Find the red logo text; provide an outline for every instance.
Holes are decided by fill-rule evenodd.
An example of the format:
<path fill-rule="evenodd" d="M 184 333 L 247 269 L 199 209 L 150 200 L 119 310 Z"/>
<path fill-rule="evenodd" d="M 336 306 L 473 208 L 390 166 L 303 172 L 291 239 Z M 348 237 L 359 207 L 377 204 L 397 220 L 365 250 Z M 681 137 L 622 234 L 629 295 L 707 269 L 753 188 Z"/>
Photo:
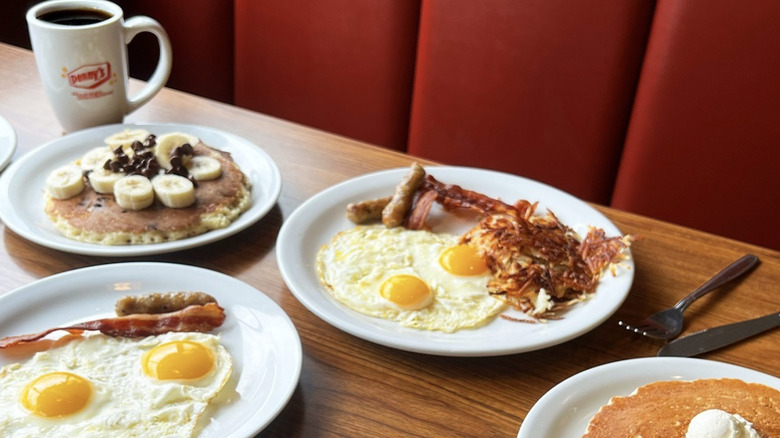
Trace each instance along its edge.
<path fill-rule="evenodd" d="M 72 87 L 84 89 L 93 89 L 108 81 L 111 77 L 111 67 L 110 63 L 106 62 L 104 63 L 83 65 L 67 73 L 68 82 Z"/>

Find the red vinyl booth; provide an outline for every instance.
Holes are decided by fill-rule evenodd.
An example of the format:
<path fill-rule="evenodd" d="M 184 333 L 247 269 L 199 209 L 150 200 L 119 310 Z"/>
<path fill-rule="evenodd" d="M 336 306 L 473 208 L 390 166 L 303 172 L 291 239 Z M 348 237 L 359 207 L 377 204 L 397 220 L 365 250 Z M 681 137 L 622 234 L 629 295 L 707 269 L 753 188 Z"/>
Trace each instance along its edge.
<path fill-rule="evenodd" d="M 658 3 L 612 202 L 615 207 L 773 248 L 780 248 L 780 127 L 780 2 L 769 0 L 732 1 L 728 0 L 692 1 L 662 0 Z"/>
<path fill-rule="evenodd" d="M 390 148 L 405 151 L 406 147 L 420 0 L 377 0 L 365 1 L 343 0 L 236 0 L 236 42 L 235 103 L 254 110 Z"/>
<path fill-rule="evenodd" d="M 475 1 L 423 1 L 408 151 L 412 154 L 454 164 L 502 170 L 548 183 L 584 199 L 607 204 L 610 199 L 653 11 L 653 1 L 595 0 L 582 2 L 557 0 L 535 1 L 495 0 Z"/>
<path fill-rule="evenodd" d="M 226 102 L 233 102 L 234 53 L 233 49 L 234 10 L 232 1 L 194 0 L 111 0 L 123 7 L 126 19 L 135 15 L 146 15 L 158 20 L 166 30 L 171 41 L 173 56 L 172 71 L 167 85 L 172 88 L 189 91 L 196 90 L 198 95 Z M 148 34 L 140 34 L 129 45 L 131 73 L 136 77 L 149 78 L 156 64 L 158 51 L 156 39 Z"/>

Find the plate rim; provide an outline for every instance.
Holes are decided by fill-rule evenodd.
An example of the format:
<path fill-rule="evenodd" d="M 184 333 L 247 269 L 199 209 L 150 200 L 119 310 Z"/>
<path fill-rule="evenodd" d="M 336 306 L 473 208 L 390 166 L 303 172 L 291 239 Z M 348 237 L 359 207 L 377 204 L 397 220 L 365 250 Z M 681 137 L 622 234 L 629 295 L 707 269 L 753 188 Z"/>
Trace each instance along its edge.
<path fill-rule="evenodd" d="M 542 430 L 547 431 L 550 418 L 572 418 L 564 414 L 570 409 L 578 409 L 577 405 L 567 408 L 566 400 L 574 390 L 580 395 L 584 392 L 595 392 L 595 378 L 609 376 L 612 382 L 633 381 L 641 382 L 626 393 L 613 393 L 613 396 L 627 395 L 636 387 L 657 381 L 670 380 L 692 380 L 704 378 L 738 378 L 745 381 L 765 384 L 780 390 L 780 378 L 748 367 L 706 359 L 686 357 L 641 357 L 613 361 L 581 371 L 557 383 L 535 402 L 522 422 L 517 434 L 517 438 L 531 438 L 539 436 L 538 432 Z M 597 412 L 597 408 L 586 411 L 589 419 Z M 608 402 L 608 398 L 593 403 L 600 407 Z M 621 378 L 626 370 L 635 372 L 626 377 Z M 669 378 L 653 377 L 669 374 Z M 582 429 L 577 438 L 586 431 Z M 714 374 L 722 377 L 709 377 Z M 625 383 L 626 387 L 631 386 Z"/>
<path fill-rule="evenodd" d="M 546 342 L 540 342 L 531 348 L 507 348 L 501 349 L 477 347 L 469 349 L 450 345 L 417 346 L 401 340 L 382 337 L 353 325 L 348 318 L 334 318 L 326 311 L 316 306 L 309 298 L 308 291 L 309 287 L 303 287 L 290 268 L 291 261 L 297 248 L 292 248 L 291 242 L 295 242 L 295 235 L 302 233 L 299 226 L 303 215 L 315 216 L 317 212 L 307 211 L 311 205 L 331 196 L 347 187 L 363 183 L 371 187 L 370 180 L 396 174 L 401 175 L 408 167 L 394 167 L 364 174 L 339 182 L 313 195 L 296 208 L 283 223 L 277 238 L 277 264 L 285 284 L 295 297 L 310 311 L 331 325 L 356 337 L 384 346 L 412 352 L 444 356 L 495 356 L 519 353 L 545 348 L 568 341 L 589 331 L 605 321 L 620 307 L 627 297 L 634 277 L 634 260 L 629 260 L 630 269 L 622 271 L 620 275 L 629 277 L 627 286 L 620 299 L 609 312 L 593 322 L 587 330 Z M 511 178 L 544 190 L 550 190 L 567 199 L 580 203 L 619 233 L 620 229 L 601 212 L 570 194 L 547 184 L 516 175 L 493 170 L 459 166 L 434 165 L 425 167 L 433 173 L 462 172 L 476 173 L 483 176 L 500 175 L 504 178 Z M 318 293 L 327 294 L 318 283 Z M 358 318 L 370 318 L 363 315 L 356 314 Z"/>
<path fill-rule="evenodd" d="M 0 295 L 0 315 L 8 301 L 14 301 L 16 307 L 31 307 L 24 295 L 37 291 L 47 296 L 60 295 L 60 291 L 46 290 L 50 285 L 68 281 L 94 278 L 91 283 L 97 288 L 99 276 L 116 272 L 124 273 L 126 278 L 128 269 L 134 271 L 139 278 L 155 270 L 168 273 L 172 272 L 189 275 L 196 279 L 210 277 L 215 281 L 236 286 L 253 292 L 253 299 L 246 299 L 247 294 L 241 295 L 233 294 L 226 304 L 222 300 L 219 304 L 229 312 L 231 305 L 262 305 L 265 313 L 273 316 L 276 323 L 282 321 L 284 326 L 274 325 L 283 329 L 285 337 L 295 341 L 294 345 L 286 344 L 289 355 L 284 357 L 284 363 L 278 360 L 277 367 L 283 367 L 291 378 L 285 381 L 272 406 L 264 415 L 254 418 L 261 411 L 255 406 L 248 406 L 247 417 L 250 421 L 241 424 L 230 436 L 252 437 L 267 427 L 282 411 L 288 404 L 299 385 L 303 363 L 303 354 L 302 343 L 297 328 L 290 317 L 279 304 L 257 288 L 239 279 L 217 271 L 197 266 L 178 263 L 142 261 L 136 262 L 107 263 L 69 270 L 43 277 Z M 219 295 L 231 296 L 232 292 L 228 291 Z M 248 363 L 242 361 L 242 367 L 246 368 Z M 269 401 L 273 398 L 269 393 Z"/>
<path fill-rule="evenodd" d="M 0 155 L 0 171 L 1 173 L 12 160 L 18 145 L 18 136 L 13 126 L 7 119 L 0 115 L 0 140 L 7 138 L 11 140 L 7 143 L 8 149 L 4 155 Z M 1 143 L 0 146 L 4 146 Z"/>
<path fill-rule="evenodd" d="M 29 241 L 45 247 L 69 253 L 93 256 L 115 256 L 130 257 L 162 254 L 185 250 L 210 244 L 234 235 L 248 228 L 258 222 L 267 215 L 278 201 L 282 188 L 282 178 L 280 168 L 273 158 L 262 148 L 254 142 L 230 132 L 209 126 L 184 123 L 164 122 L 139 122 L 104 125 L 74 132 L 41 144 L 28 152 L 12 163 L 0 177 L 0 220 L 16 234 Z M 210 231 L 188 238 L 152 244 L 128 245 L 104 245 L 93 243 L 76 241 L 61 235 L 53 239 L 48 236 L 18 225 L 17 219 L 22 220 L 10 207 L 9 195 L 12 191 L 11 186 L 17 173 L 33 160 L 63 141 L 71 142 L 92 136 L 105 135 L 110 131 L 135 128 L 188 130 L 192 129 L 204 131 L 228 139 L 238 149 L 247 148 L 248 153 L 261 157 L 270 170 L 269 180 L 272 184 L 264 185 L 264 190 L 268 188 L 268 197 L 259 204 L 254 204 L 227 227 Z M 242 216 L 248 218 L 241 221 Z M 254 186 L 258 181 L 252 181 Z"/>

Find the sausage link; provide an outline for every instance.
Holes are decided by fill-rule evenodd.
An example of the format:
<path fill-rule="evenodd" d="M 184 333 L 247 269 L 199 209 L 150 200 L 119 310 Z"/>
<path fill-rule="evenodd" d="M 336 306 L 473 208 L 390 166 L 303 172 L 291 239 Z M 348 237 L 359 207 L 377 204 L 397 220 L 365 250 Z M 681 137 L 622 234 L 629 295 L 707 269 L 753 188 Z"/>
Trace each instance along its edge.
<path fill-rule="evenodd" d="M 183 309 L 191 305 L 201 305 L 217 301 L 214 297 L 202 292 L 169 292 L 165 293 L 155 293 L 137 296 L 126 296 L 119 299 L 115 305 L 115 311 L 118 316 L 124 316 L 134 314 L 155 314 L 172 312 Z"/>
<path fill-rule="evenodd" d="M 397 185 L 391 200 L 383 210 L 382 215 L 382 221 L 385 226 L 393 228 L 400 225 L 403 221 L 404 217 L 411 207 L 415 192 L 422 185 L 425 175 L 425 171 L 422 166 L 415 162 L 399 184 Z"/>
<path fill-rule="evenodd" d="M 382 217 L 382 212 L 385 207 L 390 201 L 392 196 L 354 203 L 350 203 L 347 207 L 347 218 L 354 223 L 360 224 L 375 220 L 380 220 Z"/>

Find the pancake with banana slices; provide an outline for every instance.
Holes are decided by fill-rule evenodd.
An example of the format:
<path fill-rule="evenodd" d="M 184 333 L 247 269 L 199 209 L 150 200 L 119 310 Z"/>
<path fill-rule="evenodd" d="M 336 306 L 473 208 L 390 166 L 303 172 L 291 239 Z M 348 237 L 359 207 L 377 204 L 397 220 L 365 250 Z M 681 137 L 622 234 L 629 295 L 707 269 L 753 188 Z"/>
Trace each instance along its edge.
<path fill-rule="evenodd" d="M 710 409 L 716 409 L 740 416 L 751 423 L 756 432 L 763 438 L 780 437 L 780 391 L 762 384 L 745 382 L 738 379 L 723 378 L 686 381 L 659 381 L 642 386 L 629 396 L 613 397 L 608 404 L 603 406 L 591 420 L 583 438 L 618 437 L 664 438 L 673 437 L 684 437 L 691 421 L 697 414 Z"/>
<path fill-rule="evenodd" d="M 45 196 L 45 212 L 59 231 L 68 238 L 79 241 L 109 245 L 149 244 L 183 239 L 226 227 L 251 206 L 251 185 L 248 178 L 235 163 L 229 153 L 212 148 L 195 136 L 181 133 L 170 133 L 157 137 L 143 130 L 121 132 L 107 138 L 105 146 L 93 149 L 73 162 L 54 171 L 47 178 Z"/>

